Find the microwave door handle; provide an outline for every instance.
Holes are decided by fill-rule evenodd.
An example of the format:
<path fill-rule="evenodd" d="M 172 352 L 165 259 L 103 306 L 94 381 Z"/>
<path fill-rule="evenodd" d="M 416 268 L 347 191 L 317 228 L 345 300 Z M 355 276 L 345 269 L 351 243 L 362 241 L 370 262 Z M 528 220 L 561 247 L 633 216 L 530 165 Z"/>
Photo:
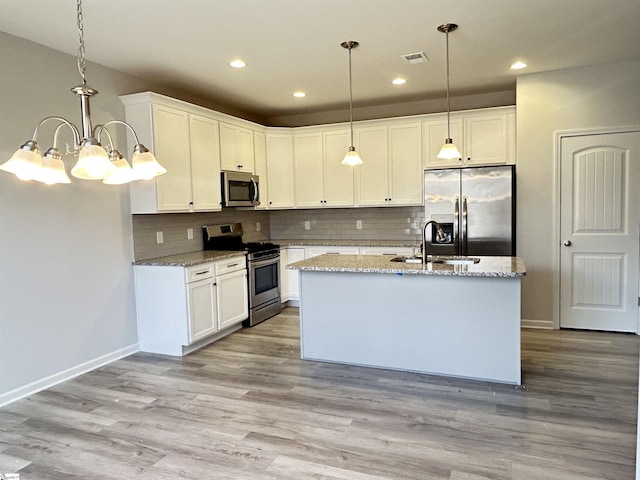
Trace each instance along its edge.
<path fill-rule="evenodd" d="M 251 181 L 253 194 L 252 192 L 252 200 L 254 204 L 257 204 L 259 199 L 258 197 L 259 197 L 258 185 L 252 177 Z"/>
<path fill-rule="evenodd" d="M 460 208 L 459 201 L 459 197 L 456 196 L 455 200 L 454 213 L 453 229 L 454 243 L 454 255 L 460 255 L 459 249 L 460 241 L 459 217 L 459 213 Z"/>

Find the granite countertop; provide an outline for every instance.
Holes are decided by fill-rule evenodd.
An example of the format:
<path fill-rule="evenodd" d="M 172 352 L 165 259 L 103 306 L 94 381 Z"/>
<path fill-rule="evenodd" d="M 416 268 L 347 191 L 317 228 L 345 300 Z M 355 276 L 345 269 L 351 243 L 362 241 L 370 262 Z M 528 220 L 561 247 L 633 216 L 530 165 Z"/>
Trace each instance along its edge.
<path fill-rule="evenodd" d="M 307 240 L 276 239 L 271 241 L 283 247 L 294 246 L 347 246 L 370 247 L 420 247 L 420 241 L 398 240 L 322 240 L 307 239 Z"/>
<path fill-rule="evenodd" d="M 187 253 L 136 261 L 133 265 L 160 266 L 168 266 L 187 267 L 223 259 L 241 256 L 242 257 L 246 256 L 245 251 L 224 251 L 211 250 L 207 251 L 199 251 Z"/>
<path fill-rule="evenodd" d="M 518 257 L 495 257 L 489 256 L 473 257 L 480 259 L 479 263 L 471 265 L 451 265 L 440 263 L 430 263 L 426 265 L 419 263 L 392 262 L 388 255 L 345 255 L 325 254 L 288 265 L 289 269 L 304 271 L 368 273 L 429 275 L 450 276 L 496 277 L 507 278 L 523 277 L 527 272 L 523 261 Z"/>

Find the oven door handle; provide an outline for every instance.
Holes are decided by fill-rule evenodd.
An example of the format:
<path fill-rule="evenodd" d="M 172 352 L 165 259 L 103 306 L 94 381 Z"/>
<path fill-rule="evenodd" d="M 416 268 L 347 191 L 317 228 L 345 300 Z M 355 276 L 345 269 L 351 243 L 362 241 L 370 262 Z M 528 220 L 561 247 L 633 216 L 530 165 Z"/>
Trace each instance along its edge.
<path fill-rule="evenodd" d="M 248 261 L 248 265 L 250 268 L 254 268 L 259 267 L 270 264 L 279 263 L 280 256 L 279 254 L 277 255 L 266 258 L 261 258 L 257 260 L 252 260 Z"/>

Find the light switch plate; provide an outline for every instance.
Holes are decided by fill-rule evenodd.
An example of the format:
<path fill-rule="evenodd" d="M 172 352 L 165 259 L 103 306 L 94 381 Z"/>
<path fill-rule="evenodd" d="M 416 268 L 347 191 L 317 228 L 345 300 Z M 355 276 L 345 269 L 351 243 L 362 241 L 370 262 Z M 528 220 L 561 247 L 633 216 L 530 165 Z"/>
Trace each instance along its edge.
<path fill-rule="evenodd" d="M 362 228 L 362 220 L 357 220 L 356 223 L 356 229 L 361 230 Z"/>
<path fill-rule="evenodd" d="M 306 220 L 304 223 L 304 229 L 306 230 L 310 230 L 310 221 Z"/>
<path fill-rule="evenodd" d="M 261 231 L 261 224 L 260 222 L 256 222 L 256 231 L 259 231 L 257 232 Z"/>
<path fill-rule="evenodd" d="M 188 240 L 192 240 L 193 238 L 193 228 L 188 228 L 187 231 L 187 238 Z"/>
<path fill-rule="evenodd" d="M 156 240 L 157 244 L 162 244 L 163 242 L 163 232 L 161 231 L 157 231 L 156 234 Z"/>

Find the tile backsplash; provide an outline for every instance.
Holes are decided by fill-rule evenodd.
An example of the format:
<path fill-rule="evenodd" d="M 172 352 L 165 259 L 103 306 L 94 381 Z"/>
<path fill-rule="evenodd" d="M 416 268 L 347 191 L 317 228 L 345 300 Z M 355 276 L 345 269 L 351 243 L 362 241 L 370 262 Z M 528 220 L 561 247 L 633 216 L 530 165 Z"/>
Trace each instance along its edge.
<path fill-rule="evenodd" d="M 136 260 L 141 260 L 202 250 L 203 246 L 202 233 L 202 225 L 240 222 L 244 227 L 243 241 L 292 240 L 397 240 L 419 241 L 421 234 L 420 227 L 424 220 L 423 207 L 397 207 L 285 210 L 260 211 L 233 209 L 225 209 L 221 212 L 199 213 L 133 215 L 134 256 Z M 163 244 L 157 244 L 157 232 L 162 232 Z M 193 229 L 193 239 L 188 239 L 188 229 Z M 256 230 L 259 222 L 261 231 Z"/>
<path fill-rule="evenodd" d="M 244 232 L 243 241 L 265 241 L 270 239 L 269 220 L 269 211 L 260 211 L 232 209 L 225 209 L 221 212 L 201 213 L 186 213 L 164 214 L 133 215 L 134 260 L 142 260 L 203 250 L 202 226 L 238 222 L 242 223 Z M 157 244 L 157 232 L 162 232 L 163 238 L 163 244 Z M 189 228 L 193 229 L 193 239 L 188 239 L 187 233 Z M 260 223 L 260 231 L 257 231 L 257 223 Z"/>
<path fill-rule="evenodd" d="M 313 239 L 324 240 L 419 240 L 421 235 L 420 225 L 423 221 L 424 213 L 423 207 L 392 207 L 294 210 L 270 211 L 271 240 L 285 239 L 298 240 L 309 240 Z M 309 227 L 308 231 L 305 226 Z"/>

